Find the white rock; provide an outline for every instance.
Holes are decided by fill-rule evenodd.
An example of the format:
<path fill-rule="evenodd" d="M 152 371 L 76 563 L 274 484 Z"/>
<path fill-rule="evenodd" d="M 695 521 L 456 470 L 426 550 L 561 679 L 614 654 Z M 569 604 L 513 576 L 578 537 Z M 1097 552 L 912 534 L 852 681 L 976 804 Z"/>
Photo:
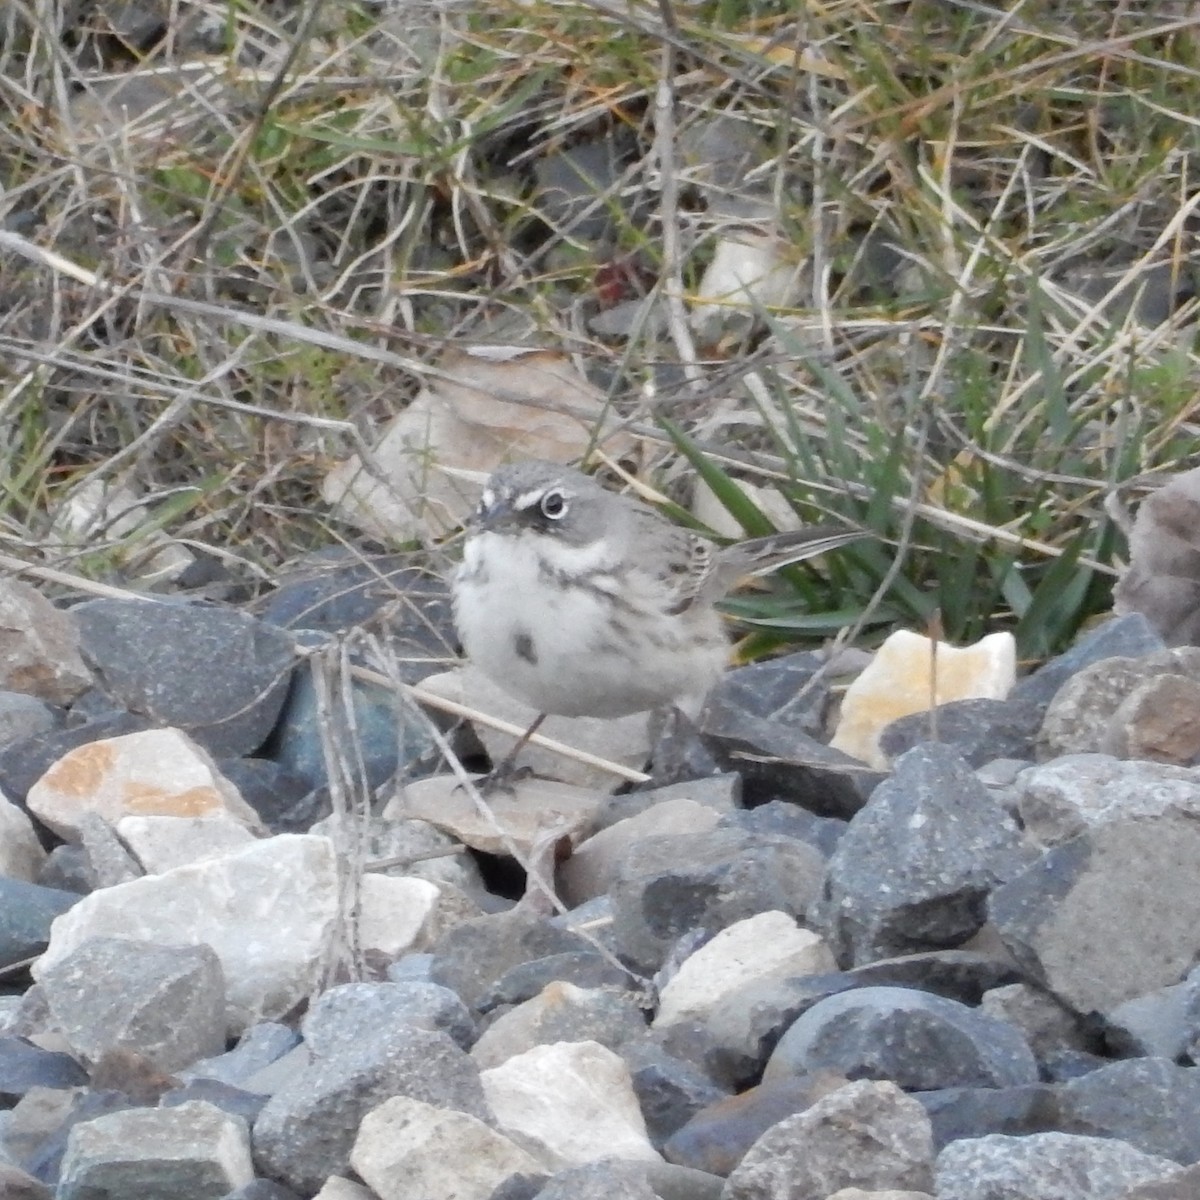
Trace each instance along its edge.
<path fill-rule="evenodd" d="M 225 814 L 253 829 L 262 827 L 256 813 L 241 797 L 236 787 L 221 775 L 210 755 L 182 731 L 170 728 L 149 730 L 100 740 L 75 748 L 58 759 L 29 790 L 27 801 L 30 811 L 62 837 L 71 841 L 77 834 L 81 815 L 92 811 L 114 825 L 123 817 L 134 815 L 168 815 L 188 818 Z"/>
<path fill-rule="evenodd" d="M 360 880 L 359 928 L 359 944 L 364 951 L 375 951 L 392 960 L 411 950 L 425 950 L 441 897 L 441 889 L 429 881 L 412 877 L 392 877 L 368 872 Z"/>
<path fill-rule="evenodd" d="M 797 249 L 772 234 L 748 230 L 738 236 L 719 239 L 711 260 L 694 295 L 691 324 L 705 336 L 714 336 L 731 317 L 738 318 L 737 324 L 749 324 L 762 307 L 792 306 L 799 294 L 802 276 Z"/>
<path fill-rule="evenodd" d="M 903 716 L 928 710 L 930 705 L 965 699 L 1004 699 L 1015 683 L 1016 661 L 1015 639 L 1008 631 L 988 635 L 974 645 L 959 648 L 938 641 L 935 651 L 933 640 L 907 630 L 898 630 L 885 640 L 866 669 L 850 684 L 843 699 L 839 724 L 830 745 L 878 769 L 888 769 L 889 761 L 879 747 L 879 736 L 887 725 Z M 932 679 L 936 678 L 936 698 L 932 692 Z"/>
<path fill-rule="evenodd" d="M 558 873 L 561 897 L 568 906 L 572 907 L 607 892 L 633 844 L 646 837 L 673 834 L 706 832 L 717 826 L 722 814 L 710 807 L 684 798 L 663 801 L 634 816 L 616 822 L 581 843 L 562 864 Z"/>
<path fill-rule="evenodd" d="M 317 987 L 322 959 L 335 928 L 338 911 L 337 864 L 331 841 L 309 835 L 278 835 L 224 856 L 93 892 L 53 922 L 48 950 L 33 968 L 35 978 L 91 936 L 119 936 L 174 945 L 208 944 L 219 957 L 226 979 L 230 1037 L 261 1020 L 281 1018 Z"/>
<path fill-rule="evenodd" d="M 29 816 L 0 792 L 0 876 L 27 882 L 35 882 L 39 869 L 47 856 L 39 841 Z"/>
<path fill-rule="evenodd" d="M 383 1103 L 363 1118 L 349 1159 L 353 1168 L 382 1200 L 486 1200 L 505 1179 L 518 1172 L 540 1172 L 540 1164 L 516 1144 L 475 1117 L 399 1095 Z"/>
<path fill-rule="evenodd" d="M 255 842 L 257 838 L 243 822 L 223 813 L 205 817 L 185 817 L 158 815 L 122 817 L 115 827 L 119 836 L 148 874 L 159 874 L 179 866 L 221 856 Z"/>
<path fill-rule="evenodd" d="M 378 1200 L 376 1194 L 366 1187 L 342 1176 L 332 1175 L 325 1182 L 313 1200 Z"/>
<path fill-rule="evenodd" d="M 552 1171 L 609 1157 L 659 1162 L 660 1157 L 651 1145 L 626 1063 L 619 1056 L 593 1041 L 540 1045 L 480 1074 L 484 1092 L 502 1132 L 530 1151 Z"/>
<path fill-rule="evenodd" d="M 685 960 L 662 990 L 660 1007 L 652 1025 L 658 1029 L 685 1020 L 704 1020 L 723 999 L 746 985 L 767 980 L 837 971 L 837 962 L 822 937 L 798 926 L 794 918 L 781 911 L 769 911 L 750 917 L 725 928 Z"/>

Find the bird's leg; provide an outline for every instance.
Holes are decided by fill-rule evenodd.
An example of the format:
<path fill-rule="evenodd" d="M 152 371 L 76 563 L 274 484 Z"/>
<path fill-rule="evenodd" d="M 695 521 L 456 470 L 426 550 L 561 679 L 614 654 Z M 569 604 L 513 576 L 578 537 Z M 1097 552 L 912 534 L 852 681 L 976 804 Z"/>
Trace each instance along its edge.
<path fill-rule="evenodd" d="M 478 781 L 479 790 L 485 794 L 497 791 L 512 791 L 512 783 L 530 771 L 529 767 L 517 767 L 516 760 L 534 734 L 545 720 L 548 714 L 541 712 L 517 740 L 511 750 L 504 757 L 488 774 Z"/>

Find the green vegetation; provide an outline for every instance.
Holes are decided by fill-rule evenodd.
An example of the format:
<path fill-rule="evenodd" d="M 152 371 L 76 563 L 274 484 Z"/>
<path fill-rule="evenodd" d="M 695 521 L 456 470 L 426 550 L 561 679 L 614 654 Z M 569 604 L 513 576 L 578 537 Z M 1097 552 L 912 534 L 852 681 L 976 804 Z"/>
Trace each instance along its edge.
<path fill-rule="evenodd" d="M 33 0 L 13 0 L 0 24 L 0 227 L 79 269 L 0 248 L 0 551 L 121 582 L 149 534 L 217 547 L 228 568 L 254 584 L 312 546 L 355 538 L 319 500 L 322 477 L 354 448 L 347 421 L 370 439 L 450 345 L 506 340 L 566 348 L 595 375 L 644 444 L 652 479 L 684 455 L 748 533 L 770 523 L 733 481 L 776 489 L 806 519 L 850 518 L 880 535 L 731 605 L 755 634 L 752 653 L 862 618 L 863 635 L 938 618 L 952 640 L 1012 628 L 1026 660 L 1058 650 L 1103 610 L 1126 543 L 1115 521 L 1159 474 L 1194 465 L 1197 441 L 1196 241 L 1200 200 L 1200 34 L 1188 5 L 912 2 L 581 4 L 487 0 L 462 13 L 407 8 L 398 25 L 348 0 L 285 7 L 228 0 L 201 69 L 179 84 L 171 38 L 142 39 L 104 27 L 48 29 Z M 700 326 L 646 320 L 620 335 L 595 333 L 588 321 L 615 301 L 681 290 L 688 306 L 733 219 L 713 201 L 717 189 L 769 200 L 802 286 L 786 305 L 746 301 L 742 319 Z M 537 167 L 589 144 L 609 148 L 614 164 L 591 208 L 604 229 L 586 233 L 580 208 L 555 209 Z M 63 516 L 83 484 L 130 486 L 146 503 L 130 522 L 68 537 Z M 722 185 L 692 139 L 722 113 L 754 136 L 762 151 Z M 163 109 L 105 115 L 98 97 L 132 67 L 164 70 Z M 169 296 L 201 300 L 224 315 L 172 307 Z M 286 323 L 266 329 L 244 313 Z"/>

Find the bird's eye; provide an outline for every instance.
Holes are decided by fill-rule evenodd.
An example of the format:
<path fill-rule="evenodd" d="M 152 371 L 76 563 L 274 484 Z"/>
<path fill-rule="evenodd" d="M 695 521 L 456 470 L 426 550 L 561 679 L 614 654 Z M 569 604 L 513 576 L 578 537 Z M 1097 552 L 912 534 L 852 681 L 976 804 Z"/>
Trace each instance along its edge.
<path fill-rule="evenodd" d="M 551 489 L 545 493 L 540 502 L 540 511 L 547 519 L 556 520 L 561 519 L 567 512 L 568 505 L 564 493 L 558 489 Z"/>

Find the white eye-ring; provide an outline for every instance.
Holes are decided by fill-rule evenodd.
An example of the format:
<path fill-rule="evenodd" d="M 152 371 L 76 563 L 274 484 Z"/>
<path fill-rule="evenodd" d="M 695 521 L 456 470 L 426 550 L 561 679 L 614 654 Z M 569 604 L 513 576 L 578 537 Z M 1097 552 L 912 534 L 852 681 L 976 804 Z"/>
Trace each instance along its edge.
<path fill-rule="evenodd" d="M 563 491 L 557 488 L 552 488 L 543 495 L 539 505 L 542 515 L 551 520 L 558 520 L 565 516 L 568 509 L 567 499 Z"/>

